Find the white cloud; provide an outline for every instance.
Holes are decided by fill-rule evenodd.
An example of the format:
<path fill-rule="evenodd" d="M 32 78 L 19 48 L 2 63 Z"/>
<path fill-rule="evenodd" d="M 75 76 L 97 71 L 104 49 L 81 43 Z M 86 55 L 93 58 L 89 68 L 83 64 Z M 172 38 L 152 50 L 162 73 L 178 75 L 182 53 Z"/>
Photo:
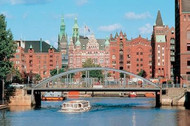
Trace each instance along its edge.
<path fill-rule="evenodd" d="M 123 27 L 119 24 L 113 24 L 111 25 L 105 26 L 101 26 L 97 29 L 100 31 L 111 32 L 122 28 Z"/>
<path fill-rule="evenodd" d="M 74 13 L 67 13 L 69 14 L 65 14 L 64 17 L 65 18 L 70 18 L 68 19 L 73 18 L 74 18 L 78 16 L 78 14 Z"/>
<path fill-rule="evenodd" d="M 88 0 L 76 0 L 77 5 L 80 6 L 84 5 L 84 4 L 88 3 Z"/>
<path fill-rule="evenodd" d="M 138 29 L 141 35 L 142 34 L 148 34 L 152 33 L 153 26 L 151 24 L 147 23 L 147 24 L 144 25 L 146 26 L 143 26 Z"/>
<path fill-rule="evenodd" d="M 129 12 L 125 14 L 125 18 L 128 19 L 142 19 L 151 18 L 152 17 L 150 13 L 148 12 L 143 13 L 139 14 L 137 14 L 134 12 Z"/>

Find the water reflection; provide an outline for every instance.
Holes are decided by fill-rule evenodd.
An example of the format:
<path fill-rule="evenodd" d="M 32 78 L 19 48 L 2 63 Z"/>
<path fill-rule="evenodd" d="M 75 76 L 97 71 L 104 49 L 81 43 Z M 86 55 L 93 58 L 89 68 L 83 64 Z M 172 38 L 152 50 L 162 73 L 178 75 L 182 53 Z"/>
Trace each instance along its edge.
<path fill-rule="evenodd" d="M 11 126 L 11 119 L 7 117 L 7 111 L 5 108 L 4 110 L 0 110 L 0 126 Z"/>
<path fill-rule="evenodd" d="M 11 112 L 20 112 L 27 111 L 33 109 L 33 107 L 29 106 L 10 106 L 9 109 Z"/>
<path fill-rule="evenodd" d="M 190 126 L 190 110 L 182 110 L 178 112 L 177 115 L 177 119 L 176 120 L 178 124 L 178 126 Z"/>
<path fill-rule="evenodd" d="M 133 112 L 132 119 L 132 126 L 136 126 L 136 117 L 135 112 Z"/>

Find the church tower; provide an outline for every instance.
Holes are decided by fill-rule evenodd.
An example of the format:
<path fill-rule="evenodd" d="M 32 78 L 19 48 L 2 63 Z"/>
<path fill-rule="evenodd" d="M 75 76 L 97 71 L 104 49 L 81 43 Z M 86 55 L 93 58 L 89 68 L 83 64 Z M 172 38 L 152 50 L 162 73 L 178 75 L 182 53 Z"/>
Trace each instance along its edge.
<path fill-rule="evenodd" d="M 72 37 L 74 41 L 73 41 L 75 45 L 76 40 L 77 42 L 77 38 L 79 35 L 79 27 L 77 22 L 77 18 L 75 18 L 74 23 L 73 29 L 73 33 Z"/>
<path fill-rule="evenodd" d="M 67 45 L 68 47 L 67 40 L 67 36 L 65 31 L 66 27 L 65 23 L 64 22 L 64 18 L 62 17 L 61 19 L 60 32 L 58 36 L 58 50 L 63 54 L 67 54 Z"/>

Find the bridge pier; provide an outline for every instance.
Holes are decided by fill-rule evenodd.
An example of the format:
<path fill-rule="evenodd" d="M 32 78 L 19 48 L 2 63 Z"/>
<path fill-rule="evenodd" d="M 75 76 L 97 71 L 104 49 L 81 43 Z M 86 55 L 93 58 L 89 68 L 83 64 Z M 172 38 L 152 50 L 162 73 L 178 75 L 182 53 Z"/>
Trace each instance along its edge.
<path fill-rule="evenodd" d="M 161 106 L 160 97 L 160 92 L 155 92 L 156 96 L 155 101 L 156 99 L 156 106 L 154 107 L 160 107 Z"/>
<path fill-rule="evenodd" d="M 35 91 L 34 94 L 35 103 L 35 107 L 41 107 L 41 92 L 39 91 Z"/>

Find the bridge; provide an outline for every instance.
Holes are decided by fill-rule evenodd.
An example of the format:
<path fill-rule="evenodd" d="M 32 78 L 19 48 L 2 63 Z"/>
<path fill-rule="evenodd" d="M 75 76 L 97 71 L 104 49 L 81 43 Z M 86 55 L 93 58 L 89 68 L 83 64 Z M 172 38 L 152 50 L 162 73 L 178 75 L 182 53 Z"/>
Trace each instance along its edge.
<path fill-rule="evenodd" d="M 75 91 L 80 91 L 91 92 L 92 94 L 95 92 L 155 92 L 156 96 L 156 106 L 160 105 L 160 95 L 161 90 L 160 86 L 154 83 L 147 79 L 132 73 L 123 70 L 113 69 L 115 68 L 95 67 L 92 67 L 88 68 L 81 68 L 70 70 L 66 72 L 61 73 L 46 79 L 42 81 L 34 86 L 26 89 L 32 92 L 30 93 L 35 96 L 36 105 L 39 106 L 41 105 L 41 92 L 56 91 L 62 92 Z M 90 71 L 94 71 L 101 70 L 104 76 L 103 79 L 99 79 L 90 77 Z M 111 79 L 107 76 L 109 71 L 113 71 L 124 74 L 123 75 L 123 77 L 118 79 Z M 85 78 L 81 78 L 79 77 L 78 79 L 72 78 L 73 74 L 81 73 L 81 72 L 85 73 Z M 141 80 L 141 81 L 140 85 L 138 82 L 134 83 L 129 83 L 129 77 L 139 78 L 137 79 Z"/>

